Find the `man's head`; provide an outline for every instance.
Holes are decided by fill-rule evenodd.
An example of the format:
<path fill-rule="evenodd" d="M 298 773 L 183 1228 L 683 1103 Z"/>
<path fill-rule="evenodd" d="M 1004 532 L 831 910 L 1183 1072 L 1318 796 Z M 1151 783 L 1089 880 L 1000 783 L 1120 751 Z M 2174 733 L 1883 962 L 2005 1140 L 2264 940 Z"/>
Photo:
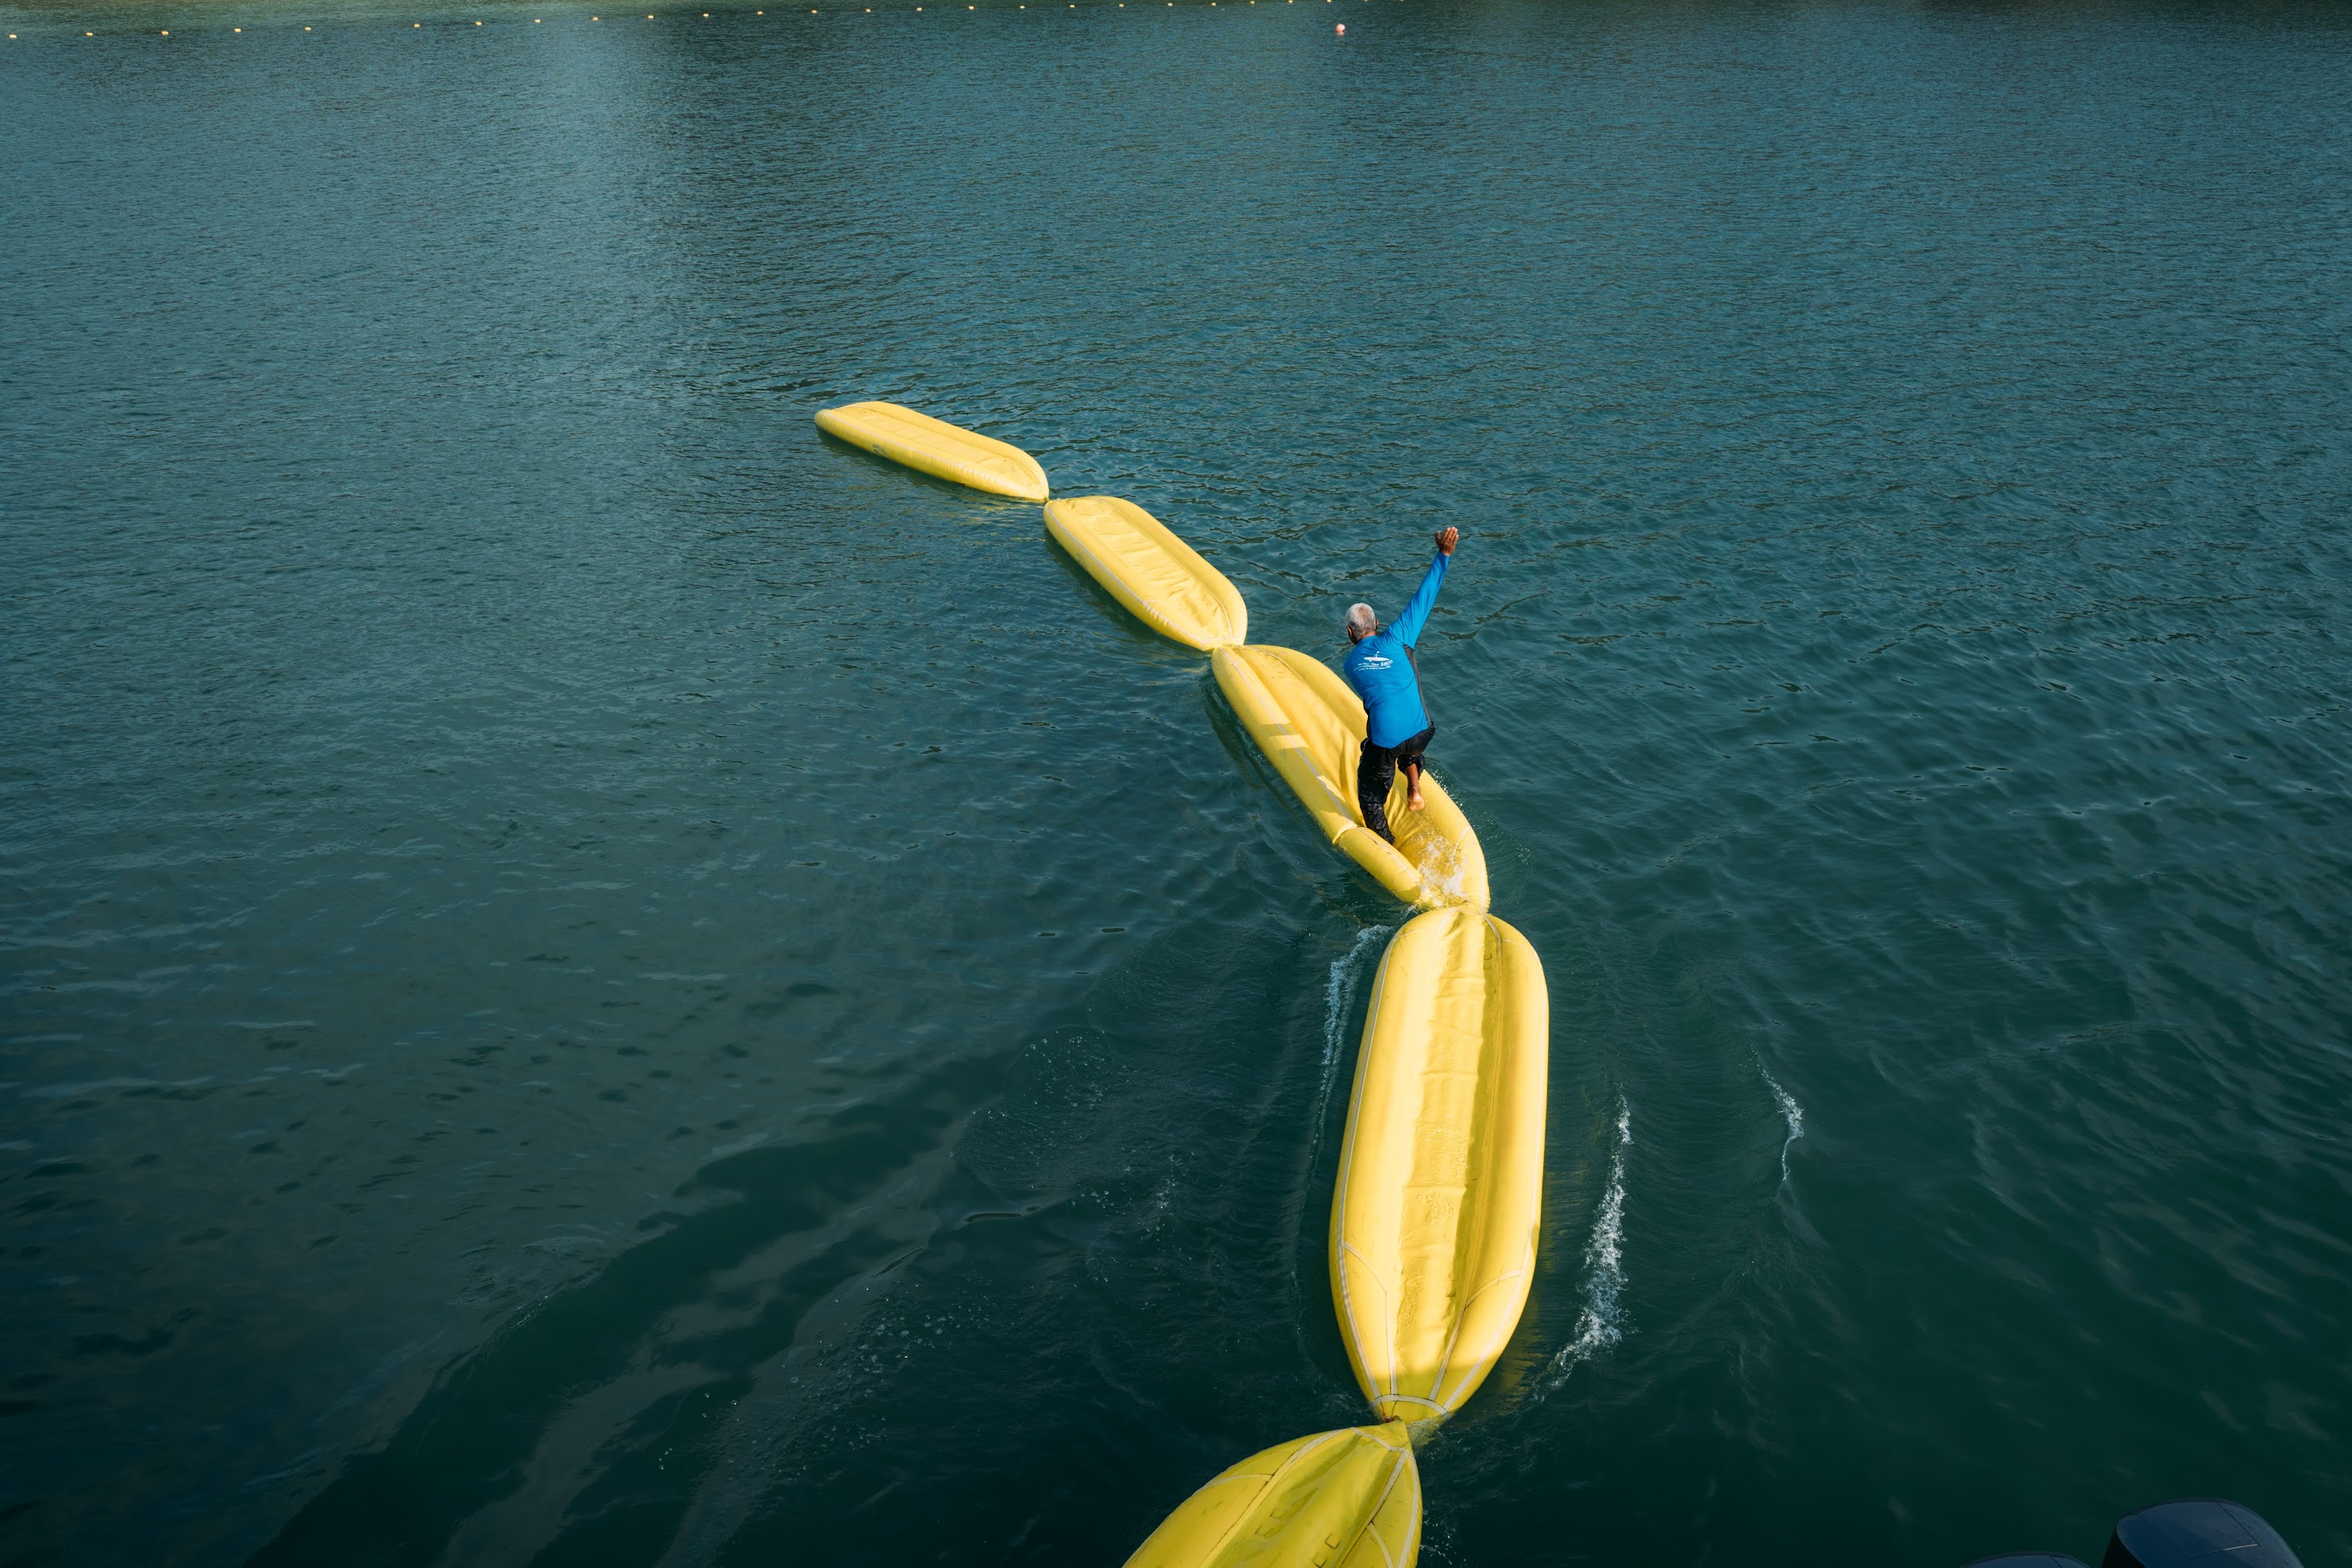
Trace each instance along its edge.
<path fill-rule="evenodd" d="M 1368 604 L 1357 603 L 1349 606 L 1346 614 L 1344 626 L 1349 641 L 1352 645 L 1378 630 L 1378 623 L 1372 608 Z"/>

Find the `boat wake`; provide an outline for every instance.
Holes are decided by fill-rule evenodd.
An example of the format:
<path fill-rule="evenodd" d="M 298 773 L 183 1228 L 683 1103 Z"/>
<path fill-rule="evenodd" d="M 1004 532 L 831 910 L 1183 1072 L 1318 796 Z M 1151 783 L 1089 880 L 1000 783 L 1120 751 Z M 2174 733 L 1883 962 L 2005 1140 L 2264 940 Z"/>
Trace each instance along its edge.
<path fill-rule="evenodd" d="M 1623 1210 L 1626 1193 L 1626 1158 L 1631 1143 L 1630 1106 L 1621 1097 L 1616 1145 L 1612 1152 L 1608 1180 L 1585 1252 L 1585 1304 L 1572 1339 L 1557 1354 L 1543 1383 L 1542 1393 L 1549 1394 L 1562 1385 L 1576 1366 L 1622 1341 L 1623 1330 L 1622 1291 L 1626 1281 L 1622 1263 Z"/>
<path fill-rule="evenodd" d="M 1318 1142 L 1328 1119 L 1329 1100 L 1336 1082 L 1338 1066 L 1344 1051 L 1346 1027 L 1359 986 L 1363 957 L 1391 932 L 1392 927 L 1372 926 L 1360 929 L 1349 952 L 1330 963 L 1327 985 L 1323 1053 L 1313 1124 Z"/>
<path fill-rule="evenodd" d="M 1780 1165 L 1782 1179 L 1785 1184 L 1789 1174 L 1789 1148 L 1796 1140 L 1804 1136 L 1802 1108 L 1773 1077 L 1759 1058 L 1757 1063 L 1761 1077 L 1774 1097 L 1785 1122 L 1787 1133 L 1780 1150 Z"/>

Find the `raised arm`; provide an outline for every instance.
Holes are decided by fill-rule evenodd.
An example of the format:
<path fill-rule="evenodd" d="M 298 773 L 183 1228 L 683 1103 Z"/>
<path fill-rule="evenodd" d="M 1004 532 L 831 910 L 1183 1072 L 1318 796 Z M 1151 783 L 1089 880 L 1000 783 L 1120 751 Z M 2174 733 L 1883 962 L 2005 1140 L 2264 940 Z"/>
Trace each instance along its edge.
<path fill-rule="evenodd" d="M 1416 592 L 1393 626 L 1394 632 L 1407 647 L 1414 647 L 1433 606 L 1448 566 L 1455 531 L 1450 529 L 1439 536 L 1439 549 Z"/>

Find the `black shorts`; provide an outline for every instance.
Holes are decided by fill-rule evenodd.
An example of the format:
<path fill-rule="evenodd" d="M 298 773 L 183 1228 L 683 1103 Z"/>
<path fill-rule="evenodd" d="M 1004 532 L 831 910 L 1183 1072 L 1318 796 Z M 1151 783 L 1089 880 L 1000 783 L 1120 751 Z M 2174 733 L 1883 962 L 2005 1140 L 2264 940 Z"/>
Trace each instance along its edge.
<path fill-rule="evenodd" d="M 1392 845 L 1394 840 L 1386 814 L 1386 802 L 1391 791 L 1397 768 L 1402 764 L 1417 771 L 1423 762 L 1423 755 L 1437 731 L 1433 723 L 1429 728 L 1392 748 L 1376 746 L 1368 739 L 1361 743 L 1357 779 L 1359 803 L 1367 827 Z"/>

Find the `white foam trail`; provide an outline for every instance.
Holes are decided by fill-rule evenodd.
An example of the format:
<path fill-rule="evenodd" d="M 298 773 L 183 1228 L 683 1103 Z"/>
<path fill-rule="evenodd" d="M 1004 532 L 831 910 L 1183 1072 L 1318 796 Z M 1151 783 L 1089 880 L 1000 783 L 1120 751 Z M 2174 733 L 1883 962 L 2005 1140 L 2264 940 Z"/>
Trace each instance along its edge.
<path fill-rule="evenodd" d="M 1786 1124 L 1787 1133 L 1780 1152 L 1780 1164 L 1783 1182 L 1787 1180 L 1789 1173 L 1788 1150 L 1794 1141 L 1804 1136 L 1802 1110 L 1799 1104 L 1772 1076 L 1759 1058 L 1757 1063 L 1760 1075 L 1776 1100 Z"/>
<path fill-rule="evenodd" d="M 1561 1385 L 1575 1366 L 1622 1340 L 1623 1329 L 1622 1297 L 1625 1283 L 1622 1262 L 1623 1209 L 1626 1193 L 1626 1152 L 1632 1144 L 1629 1105 L 1621 1097 L 1617 1145 L 1612 1154 L 1609 1176 L 1585 1253 L 1585 1306 L 1571 1341 L 1559 1352 L 1543 1388 L 1547 1393 Z"/>
<path fill-rule="evenodd" d="M 1327 1008 L 1319 1085 L 1313 1127 L 1319 1141 L 1336 1079 L 1338 1064 L 1344 1050 L 1346 1026 L 1359 982 L 1361 960 L 1368 950 L 1391 932 L 1392 927 L 1375 926 L 1360 929 L 1349 952 L 1331 963 L 1327 986 Z"/>

